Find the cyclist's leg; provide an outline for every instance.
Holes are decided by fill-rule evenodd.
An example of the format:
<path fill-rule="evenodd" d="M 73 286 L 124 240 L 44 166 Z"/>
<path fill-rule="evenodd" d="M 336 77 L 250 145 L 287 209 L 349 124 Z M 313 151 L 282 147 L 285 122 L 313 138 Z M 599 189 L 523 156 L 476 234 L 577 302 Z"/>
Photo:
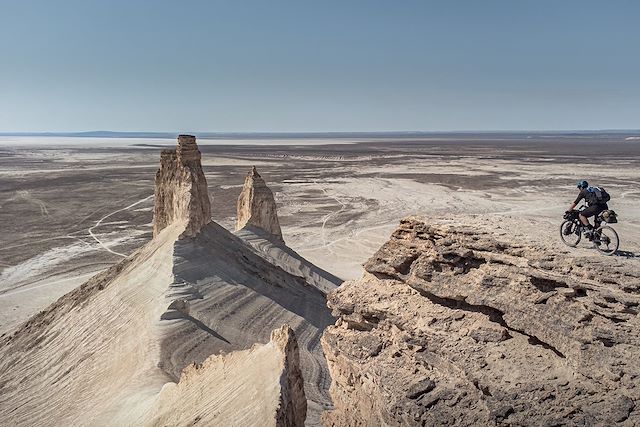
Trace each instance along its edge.
<path fill-rule="evenodd" d="M 600 207 L 596 205 L 592 205 L 580 212 L 579 216 L 580 220 L 583 224 L 589 228 L 592 228 L 589 222 L 588 218 L 595 215 L 600 212 Z"/>
<path fill-rule="evenodd" d="M 594 227 L 597 228 L 601 225 L 601 222 L 597 219 L 599 219 L 599 215 L 604 211 L 608 209 L 608 205 L 607 204 L 603 204 L 601 205 L 597 205 L 597 209 L 595 210 L 594 217 Z"/>
<path fill-rule="evenodd" d="M 588 227 L 590 227 L 590 223 L 588 219 L 588 218 L 581 214 L 580 213 L 579 218 L 582 224 Z"/>

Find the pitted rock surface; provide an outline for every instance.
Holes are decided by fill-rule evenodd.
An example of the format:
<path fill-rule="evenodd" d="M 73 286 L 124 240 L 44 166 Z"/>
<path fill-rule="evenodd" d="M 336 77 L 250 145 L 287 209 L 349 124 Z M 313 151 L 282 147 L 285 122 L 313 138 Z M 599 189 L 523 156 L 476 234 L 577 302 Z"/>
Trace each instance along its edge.
<path fill-rule="evenodd" d="M 246 176 L 243 189 L 238 199 L 237 206 L 237 221 L 236 230 L 240 230 L 247 225 L 257 227 L 276 237 L 280 241 L 284 242 L 277 214 L 277 208 L 273 194 L 266 184 L 264 180 L 258 173 L 255 167 Z"/>
<path fill-rule="evenodd" d="M 322 340 L 332 377 L 331 393 L 336 409 L 324 416 L 327 426 L 352 425 L 640 425 L 640 272 L 632 268 L 612 267 L 615 263 L 596 265 L 562 255 L 555 255 L 527 245 L 498 241 L 488 234 L 460 226 L 433 225 L 413 216 L 402 221 L 390 239 L 365 265 L 365 274 L 360 280 L 347 282 L 329 295 L 329 304 L 339 321 L 327 329 Z"/>
<path fill-rule="evenodd" d="M 153 224 L 153 235 L 155 236 L 163 229 L 172 223 L 181 221 L 186 223 L 184 235 L 189 236 L 195 236 L 203 226 L 211 221 L 211 209 L 206 180 L 201 164 L 201 154 L 197 146 L 195 137 L 188 135 L 179 135 L 176 150 L 162 150 L 160 167 L 156 174 L 155 181 L 155 202 Z"/>

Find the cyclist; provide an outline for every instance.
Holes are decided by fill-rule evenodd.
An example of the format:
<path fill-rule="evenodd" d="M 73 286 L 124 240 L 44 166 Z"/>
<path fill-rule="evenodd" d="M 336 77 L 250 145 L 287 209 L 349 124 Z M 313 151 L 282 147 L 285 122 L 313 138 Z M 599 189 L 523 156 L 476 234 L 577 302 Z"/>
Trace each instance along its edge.
<path fill-rule="evenodd" d="M 594 192 L 588 191 L 589 185 L 585 179 L 577 183 L 577 188 L 579 189 L 579 193 L 576 199 L 570 207 L 568 212 L 573 210 L 582 200 L 586 201 L 588 207 L 580 212 L 579 217 L 580 221 L 586 226 L 585 236 L 592 240 L 592 232 L 593 228 L 588 219 L 589 217 L 598 215 L 603 211 L 608 209 L 607 203 L 598 200 Z"/>

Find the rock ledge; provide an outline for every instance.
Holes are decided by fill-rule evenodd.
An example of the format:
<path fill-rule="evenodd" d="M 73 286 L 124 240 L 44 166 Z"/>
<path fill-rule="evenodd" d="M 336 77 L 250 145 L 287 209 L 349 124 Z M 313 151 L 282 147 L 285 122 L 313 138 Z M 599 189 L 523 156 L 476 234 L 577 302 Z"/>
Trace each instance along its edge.
<path fill-rule="evenodd" d="M 366 273 L 361 280 L 347 282 L 329 295 L 329 304 L 339 321 L 324 332 L 322 342 L 332 376 L 331 394 L 337 409 L 324 416 L 328 425 L 589 425 L 640 425 L 640 316 L 640 273 L 631 269 L 598 266 L 560 255 L 548 254 L 535 247 L 498 241 L 488 234 L 460 226 L 433 225 L 418 218 L 407 218 L 365 266 Z"/>

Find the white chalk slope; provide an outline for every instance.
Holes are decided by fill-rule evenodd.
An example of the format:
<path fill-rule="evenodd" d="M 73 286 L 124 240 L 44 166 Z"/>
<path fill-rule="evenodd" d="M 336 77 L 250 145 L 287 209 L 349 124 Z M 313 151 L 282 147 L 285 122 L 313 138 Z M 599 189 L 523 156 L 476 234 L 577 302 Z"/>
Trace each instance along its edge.
<path fill-rule="evenodd" d="M 260 414 L 277 414 L 277 419 L 265 420 L 280 425 L 300 425 L 308 412 L 307 424 L 318 424 L 321 411 L 331 406 L 328 391 L 330 383 L 326 362 L 319 344 L 324 329 L 334 321 L 326 305 L 326 293 L 339 284 L 340 280 L 309 263 L 284 245 L 282 239 L 259 230 L 241 230 L 235 235 L 210 220 L 209 197 L 194 136 L 180 135 L 176 150 L 163 150 L 156 180 L 153 240 L 125 260 L 66 295 L 0 341 L 0 423 L 18 426 L 63 425 L 176 425 L 194 423 L 193 413 L 212 423 L 217 414 L 227 414 L 223 425 L 247 425 L 240 413 L 234 422 L 228 415 L 238 411 L 238 393 L 249 401 L 251 396 L 271 395 L 271 399 L 259 401 L 264 407 Z M 269 346 L 225 359 L 210 359 L 214 355 L 248 349 L 259 343 L 269 343 L 273 330 L 289 325 L 297 338 L 294 364 L 304 376 L 304 390 L 283 396 L 286 388 L 275 389 L 268 379 L 291 377 L 291 363 L 267 363 L 280 360 L 278 355 L 264 356 L 265 372 L 246 366 L 257 353 L 269 352 Z M 188 390 L 173 395 L 171 383 L 179 382 L 184 369 L 196 363 L 208 366 L 203 375 L 189 376 L 188 385 L 178 383 L 177 390 Z M 186 410 L 170 404 L 171 399 L 183 400 L 198 390 L 207 390 L 207 394 L 191 400 Z M 284 415 L 272 403 L 298 408 Z M 255 372 L 253 379 L 237 372 Z"/>
<path fill-rule="evenodd" d="M 129 258 L 59 300 L 2 341 L 0 352 L 0 418 L 10 425 L 23 426 L 52 425 L 140 425 L 139 419 L 152 419 L 162 387 L 169 382 L 177 382 L 183 369 L 193 363 L 202 363 L 211 355 L 250 348 L 256 343 L 269 343 L 271 331 L 285 324 L 291 325 L 298 339 L 310 420 L 317 419 L 321 409 L 330 404 L 327 392 L 330 381 L 318 341 L 325 326 L 334 322 L 325 304 L 324 293 L 298 276 L 291 274 L 272 264 L 241 239 L 214 223 L 208 223 L 195 238 L 177 238 L 185 228 L 179 223 L 165 228 L 157 237 Z M 232 381 L 226 385 L 210 384 L 211 396 L 228 393 L 223 387 L 234 385 Z M 256 375 L 256 382 L 263 381 Z"/>

